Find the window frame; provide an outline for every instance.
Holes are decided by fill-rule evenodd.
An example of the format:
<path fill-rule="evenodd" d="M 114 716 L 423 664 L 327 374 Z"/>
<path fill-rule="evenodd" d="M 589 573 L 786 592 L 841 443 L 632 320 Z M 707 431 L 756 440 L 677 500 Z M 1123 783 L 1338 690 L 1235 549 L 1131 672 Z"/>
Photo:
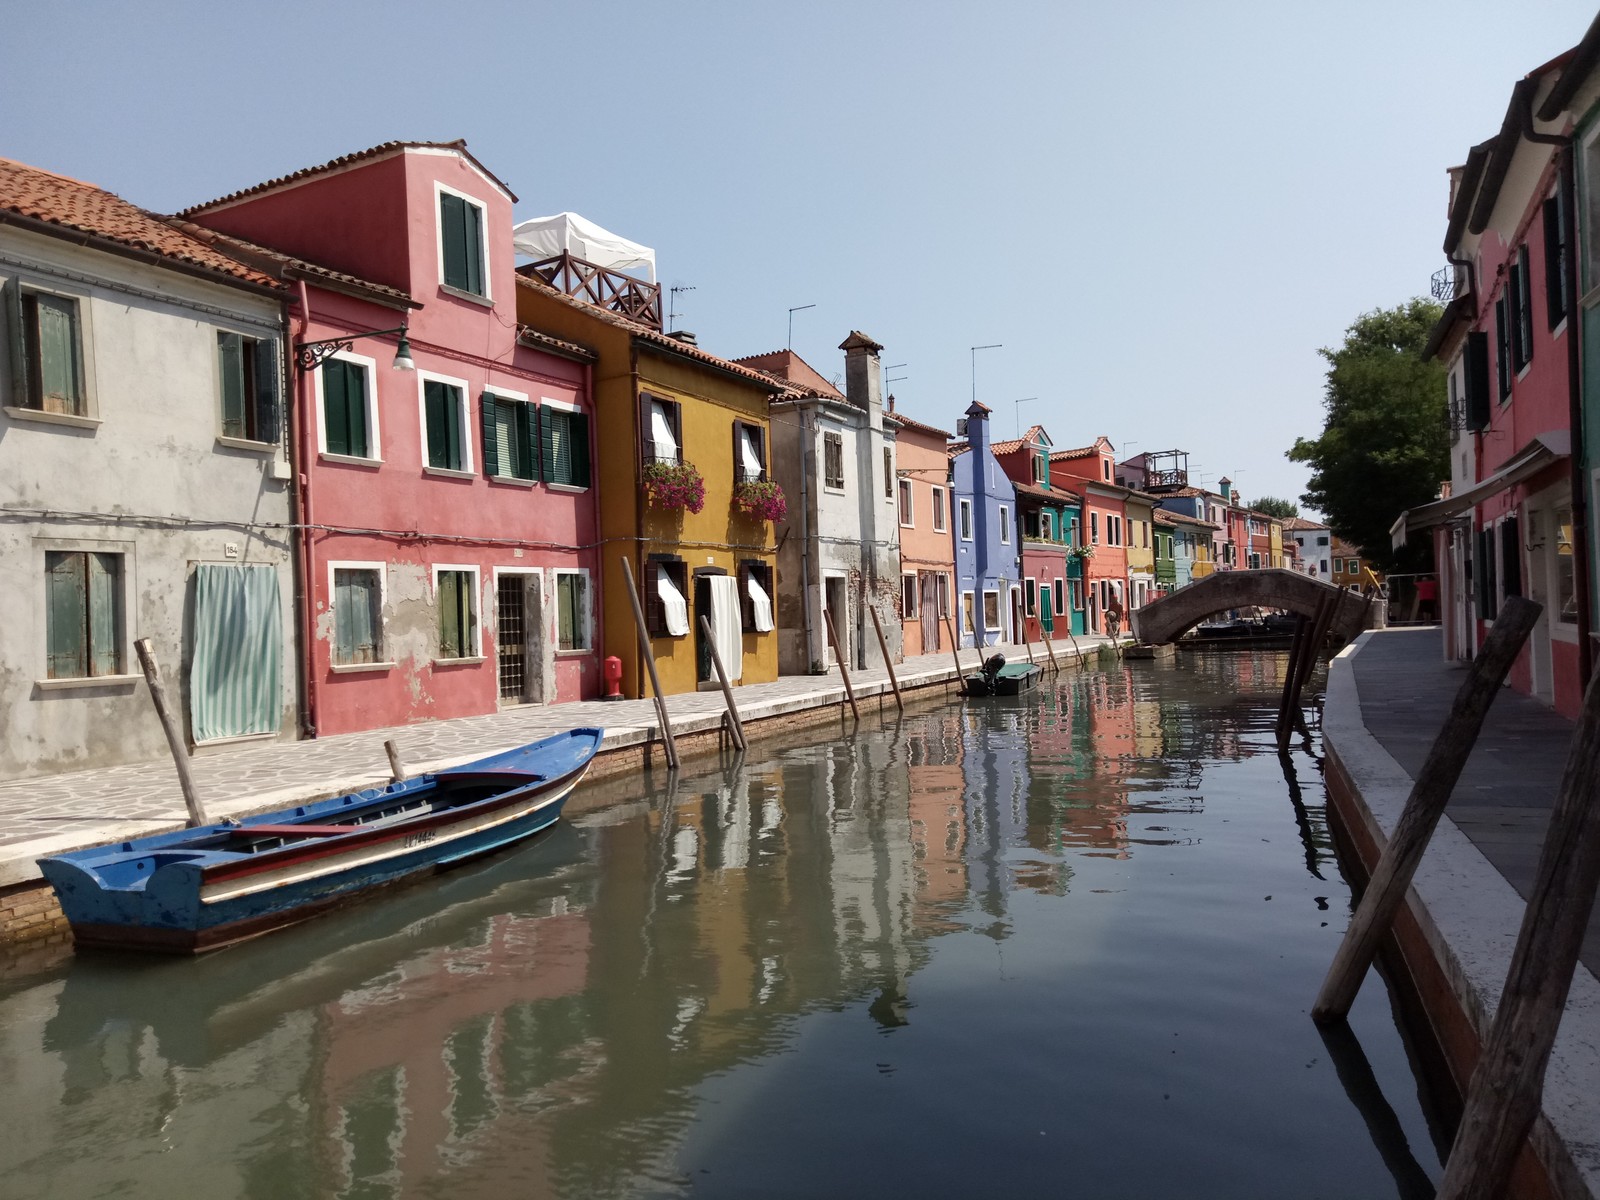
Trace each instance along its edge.
<path fill-rule="evenodd" d="M 319 460 L 365 466 L 375 466 L 383 464 L 381 432 L 377 394 L 377 375 L 375 358 L 339 350 L 320 363 L 314 373 L 314 387 L 317 415 L 317 436 Z M 328 435 L 325 382 L 324 376 L 327 363 L 336 361 L 362 368 L 365 379 L 366 436 L 368 455 L 356 455 L 332 451 L 328 447 Z"/>
<path fill-rule="evenodd" d="M 895 481 L 898 498 L 897 505 L 898 522 L 901 528 L 915 528 L 915 507 L 913 481 L 908 478 L 902 478 Z"/>
<path fill-rule="evenodd" d="M 592 488 L 594 479 L 593 422 L 587 409 L 582 405 L 559 398 L 541 396 L 534 418 L 535 438 L 538 444 L 538 466 L 535 473 L 537 479 L 550 491 L 577 493 L 585 492 Z M 583 483 L 552 479 L 556 465 L 554 452 L 546 454 L 547 438 L 546 429 L 548 417 L 553 413 L 560 413 L 570 421 L 576 419 L 579 428 L 568 427 L 569 438 L 575 446 L 581 445 L 583 456 L 583 468 L 581 472 L 573 471 L 573 478 L 583 478 Z"/>
<path fill-rule="evenodd" d="M 738 562 L 737 577 L 739 592 L 741 632 L 745 634 L 756 634 L 777 633 L 777 608 L 774 596 L 775 589 L 773 565 L 764 559 L 743 559 Z M 758 583 L 766 595 L 771 611 L 772 628 L 764 631 L 756 628 L 754 603 L 749 595 L 748 588 L 752 580 Z"/>
<path fill-rule="evenodd" d="M 984 622 L 984 632 L 999 632 L 1002 627 L 1000 623 L 1002 616 L 1000 605 L 1000 590 L 985 588 L 982 592 L 982 614 Z M 993 597 L 994 623 L 990 624 L 990 602 Z"/>
<path fill-rule="evenodd" d="M 962 497 L 958 499 L 959 520 L 959 536 L 961 541 L 970 542 L 974 540 L 973 510 L 973 502 L 970 498 Z"/>
<path fill-rule="evenodd" d="M 938 533 L 947 533 L 949 527 L 947 507 L 948 503 L 948 490 L 944 485 L 930 484 L 930 490 L 932 494 L 932 531 Z"/>
<path fill-rule="evenodd" d="M 555 567 L 549 569 L 549 584 L 552 601 L 551 610 L 554 623 L 554 651 L 557 657 L 591 655 L 596 651 L 596 633 L 594 615 L 595 594 L 591 573 L 587 568 Z M 582 582 L 582 610 L 576 616 L 581 617 L 583 645 L 562 646 L 562 593 L 561 582 L 562 578 L 579 578 Z"/>
<path fill-rule="evenodd" d="M 681 556 L 652 556 L 645 562 L 644 577 L 644 609 L 647 635 L 652 639 L 673 639 L 692 636 L 695 621 L 694 600 L 687 563 Z M 672 634 L 667 629 L 664 606 L 658 592 L 658 578 L 663 571 L 667 573 L 685 601 L 688 629 L 685 634 Z"/>
<path fill-rule="evenodd" d="M 332 618 L 332 630 L 327 640 L 329 669 L 334 674 L 386 671 L 394 668 L 398 664 L 384 655 L 390 649 L 384 617 L 387 607 L 387 562 L 372 560 L 327 560 L 325 564 L 327 575 L 327 611 Z M 338 662 L 337 595 L 337 575 L 338 571 L 364 571 L 375 575 L 377 584 L 376 594 L 375 627 L 378 641 L 375 660 L 369 662 Z"/>
<path fill-rule="evenodd" d="M 439 287 L 451 295 L 478 302 L 493 303 L 493 296 L 488 238 L 488 202 L 435 179 L 434 186 L 435 237 L 437 248 L 437 264 Z M 478 212 L 477 247 L 478 263 L 483 290 L 479 292 L 447 282 L 448 265 L 446 259 L 444 215 L 444 195 L 449 195 L 462 201 Z"/>
<path fill-rule="evenodd" d="M 3 282 L 3 318 L 10 361 L 10 377 L 5 394 L 5 411 L 13 418 L 92 429 L 101 424 L 95 371 L 92 298 L 89 291 L 18 274 Z M 25 297 L 42 295 L 73 303 L 75 382 L 79 392 L 77 413 L 44 408 L 41 377 L 38 404 L 32 403 L 32 374 L 27 353 L 28 323 L 24 314 Z M 35 341 L 40 337 L 35 320 Z"/>
<path fill-rule="evenodd" d="M 474 664 L 484 661 L 482 642 L 483 621 L 482 610 L 481 569 L 476 565 L 441 563 L 431 565 L 432 600 L 437 613 L 435 625 L 436 642 L 433 660 L 434 665 Z M 441 576 L 446 573 L 468 576 L 471 581 L 468 599 L 471 631 L 470 644 L 460 647 L 462 652 L 453 656 L 446 654 L 443 633 L 444 611 L 441 602 Z"/>
<path fill-rule="evenodd" d="M 901 620 L 906 621 L 916 620 L 918 616 L 919 576 L 916 572 L 901 571 L 902 586 L 901 591 Z"/>
<path fill-rule="evenodd" d="M 72 540 L 58 541 L 52 539 L 39 546 L 42 553 L 40 582 L 43 586 L 44 662 L 36 685 L 43 690 L 60 690 L 131 682 L 139 677 L 130 671 L 131 628 L 128 598 L 133 561 L 132 548 L 126 543 L 107 544 Z M 74 614 L 81 640 L 81 654 L 85 674 L 55 675 L 51 653 L 54 607 L 50 596 L 51 556 L 68 556 L 82 560 L 83 606 Z M 94 637 L 94 605 L 92 577 L 89 567 L 91 557 L 107 557 L 116 559 L 116 571 L 110 584 L 110 614 L 109 647 L 100 647 L 111 655 L 110 669 L 102 673 L 96 671 L 97 644 Z"/>
<path fill-rule="evenodd" d="M 733 480 L 735 484 L 766 481 L 771 478 L 770 457 L 767 448 L 767 430 L 759 424 L 742 420 L 734 420 L 733 425 L 734 456 L 733 461 Z M 746 433 L 754 435 L 754 448 L 760 471 L 752 479 L 743 460 Z"/>
<path fill-rule="evenodd" d="M 830 492 L 843 493 L 845 489 L 845 478 L 843 460 L 843 432 L 823 429 L 821 433 L 822 438 L 823 466 L 822 472 L 824 489 Z M 830 462 L 830 456 L 837 456 L 837 475 L 830 474 L 834 464 Z"/>
<path fill-rule="evenodd" d="M 534 487 L 541 480 L 541 436 L 538 407 L 528 394 L 494 385 L 485 385 L 479 393 L 478 408 L 478 429 L 483 459 L 481 468 L 485 479 L 493 483 L 527 487 Z M 498 442 L 492 472 L 485 440 L 489 434 L 484 419 L 484 400 L 492 397 L 496 403 L 496 434 L 498 430 L 499 405 L 524 405 L 528 414 L 526 421 L 529 444 L 527 449 L 529 474 L 525 476 L 505 473 L 499 461 Z"/>
<path fill-rule="evenodd" d="M 1064 579 L 1058 576 L 1052 582 L 1053 603 L 1054 615 L 1064 615 L 1065 611 L 1064 605 Z"/>
<path fill-rule="evenodd" d="M 261 451 L 277 451 L 282 443 L 285 393 L 280 337 L 242 328 L 216 326 L 213 364 L 218 420 L 217 443 L 234 448 Z M 226 376 L 223 365 L 223 338 L 239 338 L 241 350 L 240 359 L 241 402 L 247 424 L 243 434 L 229 433 L 226 406 Z M 264 396 L 261 384 L 271 380 L 273 392 Z M 271 360 L 264 366 L 261 360 L 264 346 Z M 247 346 L 251 349 L 248 356 L 243 352 Z M 247 356 L 251 365 L 244 366 Z"/>
<path fill-rule="evenodd" d="M 1023 586 L 1024 616 L 1038 616 L 1038 583 L 1035 577 L 1024 577 Z"/>
<path fill-rule="evenodd" d="M 421 458 L 421 465 L 425 474 L 459 478 L 476 478 L 477 469 L 473 446 L 471 410 L 469 401 L 470 385 L 466 380 L 419 369 L 415 373 L 417 377 L 417 395 Z M 427 388 L 428 382 L 454 389 L 456 393 L 456 409 L 462 465 L 458 467 L 437 467 L 431 464 L 432 449 L 430 440 L 427 405 Z"/>
<path fill-rule="evenodd" d="M 998 504 L 998 530 L 1000 544 L 1011 545 L 1011 523 L 1009 506 L 1002 504 Z"/>
<path fill-rule="evenodd" d="M 885 501 L 892 504 L 896 501 L 894 457 L 893 445 L 884 445 L 882 449 L 882 455 L 884 474 L 883 496 Z"/>

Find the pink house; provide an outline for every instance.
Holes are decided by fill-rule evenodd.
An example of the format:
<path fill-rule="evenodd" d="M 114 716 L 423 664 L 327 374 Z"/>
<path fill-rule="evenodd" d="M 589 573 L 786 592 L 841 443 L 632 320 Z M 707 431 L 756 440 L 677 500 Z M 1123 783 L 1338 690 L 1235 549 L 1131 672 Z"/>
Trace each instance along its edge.
<path fill-rule="evenodd" d="M 305 723 L 310 733 L 335 733 L 492 712 L 505 705 L 573 700 L 599 692 L 597 517 L 591 489 L 590 350 L 517 324 L 512 241 L 512 194 L 462 143 L 392 142 L 252 187 L 186 211 L 184 219 L 227 237 L 239 251 L 272 258 L 297 287 L 289 318 L 295 353 L 291 420 L 301 541 Z"/>

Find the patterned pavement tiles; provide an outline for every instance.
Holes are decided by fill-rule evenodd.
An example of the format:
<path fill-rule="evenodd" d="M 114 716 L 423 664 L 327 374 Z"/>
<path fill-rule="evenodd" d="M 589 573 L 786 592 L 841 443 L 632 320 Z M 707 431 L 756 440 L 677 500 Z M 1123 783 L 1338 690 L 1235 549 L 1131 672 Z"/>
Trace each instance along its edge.
<path fill-rule="evenodd" d="M 389 771 L 383 743 L 393 737 L 409 774 L 439 769 L 585 724 L 605 727 L 604 749 L 624 748 L 652 739 L 657 725 L 652 700 L 595 701 L 545 706 L 519 706 L 491 714 L 291 742 L 275 742 L 190 758 L 191 772 L 209 818 L 238 817 L 387 782 Z M 163 760 L 0 782 L 0 887 L 39 879 L 34 858 L 111 840 L 181 828 L 186 815 L 171 760 Z M 820 676 L 784 676 L 773 682 L 736 687 L 734 696 L 742 719 L 749 720 L 843 703 L 844 691 L 837 673 Z M 720 690 L 668 696 L 667 706 L 675 734 L 690 734 L 718 727 L 725 706 Z M 902 689 L 940 684 L 956 676 L 949 653 L 909 658 L 894 668 Z M 888 674 L 882 668 L 851 673 L 858 700 L 889 693 Z M 1107 643 L 1105 638 L 1087 634 L 1076 641 L 1085 656 Z M 988 647 L 1014 661 L 1027 656 L 1023 646 Z M 1056 643 L 1056 656 L 1067 666 L 1076 659 L 1069 646 Z M 975 665 L 970 649 L 963 659 L 965 670 Z"/>

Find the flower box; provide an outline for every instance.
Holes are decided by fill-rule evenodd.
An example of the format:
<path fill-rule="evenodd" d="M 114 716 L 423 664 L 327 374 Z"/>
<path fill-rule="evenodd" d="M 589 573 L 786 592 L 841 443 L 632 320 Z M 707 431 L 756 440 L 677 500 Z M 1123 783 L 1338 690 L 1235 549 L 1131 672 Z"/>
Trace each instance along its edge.
<path fill-rule="evenodd" d="M 672 463 L 654 461 L 643 464 L 642 481 L 648 506 L 653 509 L 664 511 L 686 510 L 696 514 L 702 511 L 705 501 L 705 488 L 703 478 L 693 465 L 686 462 Z"/>

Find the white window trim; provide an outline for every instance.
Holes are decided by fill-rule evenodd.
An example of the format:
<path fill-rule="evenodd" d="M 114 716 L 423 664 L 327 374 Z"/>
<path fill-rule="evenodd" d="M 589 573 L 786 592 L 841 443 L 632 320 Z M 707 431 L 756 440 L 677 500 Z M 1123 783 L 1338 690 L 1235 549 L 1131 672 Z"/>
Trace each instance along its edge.
<path fill-rule="evenodd" d="M 419 443 L 421 464 L 425 472 L 437 475 L 475 477 L 476 470 L 474 426 L 469 384 L 466 380 L 420 369 L 415 372 L 417 379 L 417 398 L 419 422 Z M 428 439 L 426 409 L 426 383 L 430 381 L 456 387 L 458 394 L 458 419 L 461 423 L 463 450 L 463 466 L 458 469 L 431 467 L 428 461 Z"/>
<path fill-rule="evenodd" d="M 385 616 L 387 609 L 387 563 L 382 561 L 352 560 L 329 560 L 325 563 L 327 588 L 325 612 L 332 615 L 334 608 L 336 570 L 369 570 L 377 573 L 379 587 L 379 635 L 385 650 L 390 648 Z M 336 627 L 331 627 L 327 643 L 330 670 L 335 673 L 356 673 L 391 670 L 398 664 L 392 659 L 371 663 L 339 664 L 333 662 L 337 633 Z"/>
<path fill-rule="evenodd" d="M 916 620 L 918 616 L 917 606 L 920 602 L 919 577 L 915 572 L 902 572 L 902 620 Z M 907 595 L 912 596 L 912 603 L 909 607 L 909 612 L 905 600 Z"/>
<path fill-rule="evenodd" d="M 932 496 L 932 530 L 937 533 L 944 533 L 948 531 L 947 509 L 948 501 L 947 489 L 940 485 L 930 485 Z"/>
<path fill-rule="evenodd" d="M 973 507 L 972 500 L 962 497 L 958 502 L 961 529 L 968 531 L 960 534 L 960 540 L 971 543 L 974 539 L 974 525 L 972 511 Z"/>
<path fill-rule="evenodd" d="M 971 590 L 958 591 L 956 619 L 959 624 L 958 633 L 976 633 L 979 614 L 976 602 L 977 597 L 975 592 Z M 967 612 L 967 607 L 964 599 L 968 597 L 973 597 L 972 620 L 969 625 L 966 620 Z"/>
<path fill-rule="evenodd" d="M 327 461 L 371 465 L 382 463 L 382 442 L 379 421 L 376 362 L 374 358 L 340 350 L 329 356 L 329 360 L 345 361 L 362 367 L 366 375 L 367 430 L 370 450 L 375 452 L 367 457 L 331 453 L 327 447 L 327 439 L 323 375 L 320 364 L 313 372 L 315 389 L 317 438 L 319 457 Z"/>
<path fill-rule="evenodd" d="M 485 385 L 480 395 L 487 394 L 492 396 L 496 399 L 515 403 L 534 404 L 529 394 L 493 385 Z M 540 483 L 539 473 L 536 469 L 534 478 L 524 479 L 512 475 L 496 474 L 488 477 L 496 482 L 519 486 L 531 487 Z M 473 427 L 475 437 L 482 438 L 481 405 Z M 530 449 L 536 453 L 539 447 L 534 447 Z"/>
<path fill-rule="evenodd" d="M 464 572 L 472 575 L 473 603 L 473 625 L 471 653 L 457 658 L 445 658 L 435 654 L 433 661 L 436 665 L 470 664 L 484 661 L 482 645 L 483 619 L 482 607 L 483 601 L 480 566 L 466 564 L 435 563 L 431 565 L 432 600 L 436 609 L 438 604 L 439 576 L 444 571 Z M 435 621 L 435 634 L 438 629 Z"/>
<path fill-rule="evenodd" d="M 575 494 L 582 494 L 591 490 L 596 475 L 597 465 L 590 445 L 586 445 L 583 450 L 588 460 L 591 483 L 588 487 L 554 482 L 543 480 L 542 475 L 538 481 L 547 491 Z M 538 406 L 573 414 L 588 415 L 588 411 L 583 405 L 561 398 L 545 396 L 541 394 Z M 594 423 L 592 419 L 589 421 L 591 438 L 593 435 Z"/>
<path fill-rule="evenodd" d="M 547 607 L 551 614 L 553 623 L 553 634 L 551 649 L 557 658 L 589 656 L 596 653 L 594 611 L 595 597 L 593 581 L 588 568 L 548 568 L 548 593 L 550 600 Z M 586 645 L 582 648 L 561 649 L 559 643 L 560 617 L 560 593 L 558 582 L 560 576 L 582 576 L 585 582 L 584 594 L 585 600 L 581 616 Z"/>
<path fill-rule="evenodd" d="M 1009 507 L 1003 503 L 998 506 L 998 522 L 1000 529 L 1000 544 L 1011 545 L 1011 524 Z"/>
<path fill-rule="evenodd" d="M 1022 585 L 1023 609 L 1025 616 L 1037 616 L 1039 612 L 1038 596 L 1039 592 L 1039 584 L 1036 577 L 1025 577 Z M 1034 597 L 1033 611 L 1029 613 L 1028 604 L 1028 599 L 1030 591 Z"/>
<path fill-rule="evenodd" d="M 1003 621 L 1004 615 L 1001 608 L 1000 599 L 1000 589 L 982 589 L 982 596 L 985 602 L 981 607 L 979 615 L 984 621 L 984 632 L 999 632 L 1003 626 L 997 622 Z M 995 607 L 997 624 L 989 626 L 987 616 L 987 598 L 992 595 L 996 601 Z"/>
<path fill-rule="evenodd" d="M 481 216 L 479 224 L 480 240 L 480 250 L 484 290 L 478 299 L 493 302 L 494 296 L 491 278 L 490 256 L 488 252 L 489 224 L 486 201 L 436 180 L 434 184 L 434 206 L 437 278 L 440 288 L 448 287 L 451 293 L 473 298 L 475 294 L 448 286 L 445 282 L 445 269 L 440 197 L 446 193 L 456 196 L 479 209 Z"/>
<path fill-rule="evenodd" d="M 15 280 L 23 291 L 56 296 L 74 301 L 77 307 L 80 375 L 80 385 L 83 391 L 83 414 L 51 413 L 16 402 L 27 397 L 12 395 L 8 380 L 5 391 L 10 403 L 4 407 L 7 414 L 17 419 L 84 428 L 96 428 L 101 424 L 95 367 L 92 298 L 90 291 L 50 279 L 19 273 Z"/>
<path fill-rule="evenodd" d="M 899 523 L 901 528 L 915 528 L 915 506 L 913 481 L 909 479 L 897 479 L 896 484 L 896 502 L 900 516 Z M 905 505 L 899 505 L 898 491 L 905 488 L 906 500 Z M 910 519 L 905 519 L 908 514 Z"/>
<path fill-rule="evenodd" d="M 821 430 L 822 446 L 822 479 L 824 491 L 833 494 L 846 494 L 849 476 L 844 466 L 844 440 L 842 431 Z M 828 481 L 827 470 L 827 446 L 829 439 L 837 439 L 840 449 L 840 484 L 836 485 Z"/>

